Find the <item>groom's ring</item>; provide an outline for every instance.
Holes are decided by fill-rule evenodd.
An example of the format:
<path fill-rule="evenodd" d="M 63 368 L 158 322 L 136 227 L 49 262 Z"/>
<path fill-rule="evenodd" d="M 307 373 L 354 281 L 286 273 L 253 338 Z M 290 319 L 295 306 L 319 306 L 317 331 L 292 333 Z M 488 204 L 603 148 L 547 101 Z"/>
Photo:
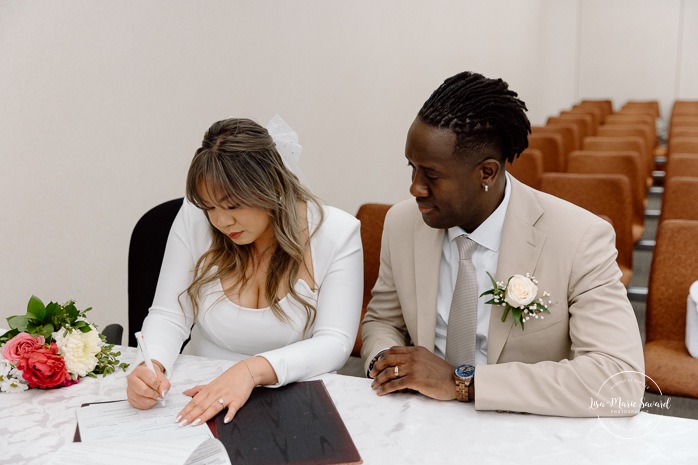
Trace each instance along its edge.
<path fill-rule="evenodd" d="M 394 366 L 394 372 L 395 378 L 398 378 L 399 376 L 399 368 L 396 364 L 396 366 Z"/>
<path fill-rule="evenodd" d="M 222 405 L 226 404 L 225 403 L 225 402 L 222 398 L 218 400 L 218 403 Z"/>

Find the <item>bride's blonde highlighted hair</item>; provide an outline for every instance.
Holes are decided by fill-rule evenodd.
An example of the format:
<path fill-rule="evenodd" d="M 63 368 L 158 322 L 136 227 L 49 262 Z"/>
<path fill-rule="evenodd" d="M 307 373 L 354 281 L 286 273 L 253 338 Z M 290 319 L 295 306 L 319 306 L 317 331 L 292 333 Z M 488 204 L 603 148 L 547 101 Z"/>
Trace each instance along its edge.
<path fill-rule="evenodd" d="M 284 164 L 272 138 L 264 127 L 248 119 L 228 119 L 214 123 L 205 134 L 201 147 L 197 150 L 189 168 L 186 184 L 186 197 L 196 206 L 204 210 L 210 206 L 203 202 L 200 190 L 204 185 L 208 193 L 216 193 L 215 199 L 223 198 L 235 205 L 267 211 L 278 244 L 272 255 L 265 284 L 265 296 L 274 315 L 283 322 L 289 322 L 289 316 L 284 313 L 279 304 L 278 292 L 279 288 L 288 288 L 289 292 L 305 309 L 307 317 L 305 331 L 309 330 L 314 321 L 316 309 L 309 301 L 297 293 L 294 286 L 311 237 L 307 222 L 298 214 L 298 202 L 314 203 L 320 213 L 320 224 L 323 218 L 319 201 Z M 205 286 L 224 277 L 234 279 L 230 287 L 238 286 L 242 289 L 247 283 L 247 270 L 251 263 L 251 245 L 237 245 L 211 224 L 212 245 L 198 260 L 195 267 L 193 280 L 186 292 L 197 316 L 199 309 L 198 298 Z"/>

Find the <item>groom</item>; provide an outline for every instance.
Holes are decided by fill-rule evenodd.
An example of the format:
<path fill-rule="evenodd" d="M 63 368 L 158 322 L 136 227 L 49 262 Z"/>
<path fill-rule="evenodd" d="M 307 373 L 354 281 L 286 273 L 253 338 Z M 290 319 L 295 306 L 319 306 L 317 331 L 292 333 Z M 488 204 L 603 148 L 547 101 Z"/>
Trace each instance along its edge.
<path fill-rule="evenodd" d="M 561 416 L 631 415 L 637 413 L 644 389 L 644 361 L 638 326 L 616 264 L 615 236 L 610 224 L 587 211 L 523 185 L 505 171 L 505 161 L 512 162 L 526 147 L 530 128 L 525 105 L 502 79 L 492 79 L 465 71 L 446 80 L 425 103 L 407 133 L 405 156 L 413 171 L 410 192 L 415 199 L 396 204 L 386 216 L 382 243 L 380 272 L 362 327 L 362 353 L 373 388 L 380 396 L 408 389 L 436 399 L 471 401 L 477 410 L 499 410 Z M 502 322 L 504 306 L 487 304 L 489 298 L 478 296 L 494 287 L 487 273 L 503 284 L 513 275 L 536 277 L 538 292 L 529 279 L 519 278 L 524 285 L 523 300 L 544 295 L 550 311 L 515 324 L 511 310 Z M 615 383 L 612 394 L 638 407 L 619 411 L 595 398 L 600 389 L 621 376 L 634 376 L 633 382 Z"/>

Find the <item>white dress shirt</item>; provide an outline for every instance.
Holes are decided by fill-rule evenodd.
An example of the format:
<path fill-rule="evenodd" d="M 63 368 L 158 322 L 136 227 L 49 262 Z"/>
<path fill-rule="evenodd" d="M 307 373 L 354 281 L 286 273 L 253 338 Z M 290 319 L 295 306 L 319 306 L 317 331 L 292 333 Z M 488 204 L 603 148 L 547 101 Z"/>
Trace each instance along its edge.
<path fill-rule="evenodd" d="M 475 269 L 478 289 L 475 365 L 487 364 L 487 340 L 491 306 L 484 303 L 488 298 L 478 296 L 493 287 L 486 273 L 488 272 L 494 277 L 497 269 L 503 224 L 512 189 L 506 173 L 505 195 L 501 203 L 493 213 L 475 230 L 471 234 L 467 234 L 461 227 L 455 227 L 449 228 L 444 236 L 439 276 L 439 284 L 437 302 L 437 315 L 435 345 L 435 353 L 445 359 L 447 327 L 451 303 L 455 287 L 458 270 L 459 255 L 454 239 L 459 236 L 465 235 L 478 244 L 472 256 L 472 262 Z"/>

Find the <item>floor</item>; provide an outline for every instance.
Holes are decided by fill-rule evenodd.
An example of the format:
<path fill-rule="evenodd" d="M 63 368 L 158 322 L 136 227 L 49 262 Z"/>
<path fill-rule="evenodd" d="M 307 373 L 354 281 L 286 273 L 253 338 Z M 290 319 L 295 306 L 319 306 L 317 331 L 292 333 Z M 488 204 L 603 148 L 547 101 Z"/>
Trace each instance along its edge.
<path fill-rule="evenodd" d="M 670 403 L 670 408 L 646 408 L 648 412 L 685 418 L 698 419 L 698 399 L 685 398 L 672 396 Z M 633 276 L 630 284 L 631 288 L 647 289 L 652 256 L 652 250 L 635 250 L 633 257 Z M 661 208 L 661 191 L 654 190 L 649 194 L 647 209 L 648 213 L 643 240 L 654 240 L 656 232 L 657 220 L 656 212 Z M 637 297 L 630 301 L 637 317 L 643 343 L 645 339 L 645 302 L 641 297 Z M 357 357 L 351 357 L 345 365 L 338 373 L 353 376 L 364 376 L 362 360 Z M 654 401 L 667 399 L 648 392 L 645 396 L 645 401 L 649 403 Z"/>

